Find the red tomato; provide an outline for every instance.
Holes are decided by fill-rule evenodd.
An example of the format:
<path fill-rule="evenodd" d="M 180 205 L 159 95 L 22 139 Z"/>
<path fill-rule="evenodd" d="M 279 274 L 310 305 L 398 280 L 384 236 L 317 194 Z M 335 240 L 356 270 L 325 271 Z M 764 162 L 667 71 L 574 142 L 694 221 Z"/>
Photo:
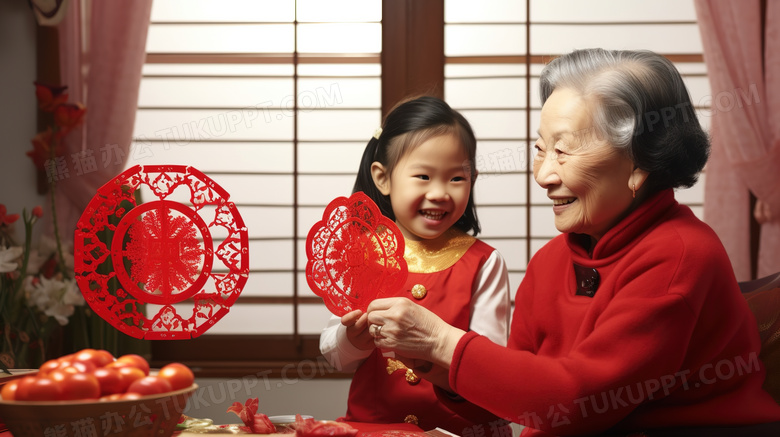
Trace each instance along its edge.
<path fill-rule="evenodd" d="M 14 400 L 19 380 L 13 380 L 3 385 L 0 391 L 0 395 L 3 400 Z"/>
<path fill-rule="evenodd" d="M 102 367 L 112 362 L 116 359 L 111 352 L 110 352 L 106 350 L 97 350 L 95 353 L 95 360 L 102 363 Z"/>
<path fill-rule="evenodd" d="M 93 364 L 97 368 L 102 367 L 114 361 L 113 355 L 109 352 L 105 350 L 97 350 L 88 348 L 80 351 L 75 354 L 73 360 L 75 362 L 88 362 Z"/>
<path fill-rule="evenodd" d="M 67 361 L 61 363 L 58 369 L 61 370 L 72 373 L 90 373 L 97 368 L 92 362 L 86 361 Z"/>
<path fill-rule="evenodd" d="M 50 372 L 46 375 L 49 378 L 58 382 L 60 382 L 64 380 L 70 372 L 66 372 L 61 369 L 57 369 Z"/>
<path fill-rule="evenodd" d="M 28 383 L 22 397 L 21 398 L 18 394 L 15 400 L 24 401 L 54 401 L 63 399 L 63 394 L 61 385 L 56 381 L 46 377 L 35 377 L 34 380 Z"/>
<path fill-rule="evenodd" d="M 105 368 L 98 368 L 91 372 L 94 377 L 98 380 L 100 387 L 101 395 L 105 396 L 111 394 L 120 393 L 122 390 L 122 378 L 117 369 Z"/>
<path fill-rule="evenodd" d="M 31 383 L 33 383 L 37 377 L 33 376 L 26 376 L 17 380 L 17 386 L 14 399 L 17 400 L 21 400 L 27 397 L 28 389 Z"/>
<path fill-rule="evenodd" d="M 114 401 L 119 400 L 126 394 L 124 393 L 116 393 L 112 394 L 106 395 L 100 397 L 98 400 L 102 402 L 107 401 Z"/>
<path fill-rule="evenodd" d="M 164 393 L 172 391 L 171 384 L 166 380 L 158 376 L 147 376 L 133 382 L 127 389 L 127 393 L 137 393 L 141 395 L 151 395 Z"/>
<path fill-rule="evenodd" d="M 124 393 L 119 396 L 120 401 L 121 400 L 132 400 L 139 399 L 144 395 L 142 395 L 138 393 L 131 392 L 127 392 L 129 393 Z"/>
<path fill-rule="evenodd" d="M 132 366 L 128 366 L 124 367 L 115 368 L 119 374 L 121 379 L 121 383 L 120 388 L 118 392 L 126 392 L 129 386 L 135 381 L 144 378 L 145 376 L 142 370 L 136 367 Z"/>
<path fill-rule="evenodd" d="M 137 367 L 143 371 L 145 375 L 149 375 L 150 367 L 146 359 L 139 355 L 135 354 L 127 354 L 119 357 L 116 361 L 119 362 L 128 362 Z"/>
<path fill-rule="evenodd" d="M 170 363 L 162 368 L 158 373 L 158 376 L 168 381 L 170 384 L 173 390 L 177 390 L 189 387 L 194 383 L 194 374 L 190 368 L 183 364 L 179 363 Z"/>
<path fill-rule="evenodd" d="M 53 370 L 58 368 L 60 363 L 58 359 L 53 359 L 45 362 L 39 367 L 38 376 L 44 376 Z"/>
<path fill-rule="evenodd" d="M 92 374 L 78 373 L 70 373 L 64 372 L 65 376 L 59 383 L 64 394 L 64 400 L 98 399 L 101 393 L 100 389 L 100 385 L 96 377 Z"/>
<path fill-rule="evenodd" d="M 104 366 L 106 368 L 110 368 L 117 369 L 125 367 L 131 367 L 138 368 L 137 366 L 132 363 L 128 361 L 118 361 L 116 360 Z"/>

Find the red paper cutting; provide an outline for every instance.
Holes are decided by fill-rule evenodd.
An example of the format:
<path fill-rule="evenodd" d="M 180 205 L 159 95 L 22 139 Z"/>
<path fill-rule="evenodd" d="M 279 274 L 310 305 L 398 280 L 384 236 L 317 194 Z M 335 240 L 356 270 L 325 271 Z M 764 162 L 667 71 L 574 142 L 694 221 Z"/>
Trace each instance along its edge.
<path fill-rule="evenodd" d="M 408 272 L 404 257 L 404 238 L 395 223 L 383 215 L 375 203 L 361 191 L 347 198 L 340 197 L 332 201 L 324 211 L 322 220 L 312 227 L 307 237 L 306 248 L 308 260 L 306 270 L 307 282 L 314 293 L 321 297 L 331 313 L 341 316 L 355 309 L 365 310 L 373 299 L 394 291 L 404 285 Z"/>
<path fill-rule="evenodd" d="M 86 301 L 95 312 L 117 329 L 136 338 L 151 339 L 182 339 L 198 337 L 224 316 L 238 297 L 248 278 L 248 232 L 241 217 L 225 190 L 197 169 L 185 166 L 136 166 L 127 170 L 100 188 L 88 205 L 78 222 L 74 241 L 76 279 Z M 136 192 L 145 186 L 156 199 L 141 204 L 136 203 Z M 173 194 L 189 199 L 189 205 L 167 198 Z"/>

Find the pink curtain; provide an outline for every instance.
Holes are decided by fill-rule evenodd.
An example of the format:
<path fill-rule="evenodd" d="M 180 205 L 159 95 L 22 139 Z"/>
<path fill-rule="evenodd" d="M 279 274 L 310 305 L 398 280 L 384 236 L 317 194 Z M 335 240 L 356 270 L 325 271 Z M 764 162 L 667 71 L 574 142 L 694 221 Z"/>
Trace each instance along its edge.
<path fill-rule="evenodd" d="M 99 0 L 72 0 L 67 3 L 68 11 L 59 26 L 61 84 L 68 86 L 70 102 L 82 102 L 88 108 L 83 128 L 66 135 L 64 155 L 68 164 L 67 178 L 60 174 L 56 187 L 56 204 L 60 234 L 63 241 L 72 241 L 77 220 L 97 189 L 123 170 L 130 151 L 147 36 L 150 18 L 152 0 L 135 0 L 118 3 Z"/>
<path fill-rule="evenodd" d="M 766 1 L 766 20 L 762 16 L 762 0 L 696 0 L 695 4 L 711 88 L 711 125 L 712 153 L 706 172 L 704 219 L 718 234 L 726 247 L 739 280 L 750 280 L 749 229 L 748 211 L 750 191 L 756 196 L 758 205 L 754 213 L 761 226 L 757 276 L 761 277 L 780 271 L 780 1 Z"/>

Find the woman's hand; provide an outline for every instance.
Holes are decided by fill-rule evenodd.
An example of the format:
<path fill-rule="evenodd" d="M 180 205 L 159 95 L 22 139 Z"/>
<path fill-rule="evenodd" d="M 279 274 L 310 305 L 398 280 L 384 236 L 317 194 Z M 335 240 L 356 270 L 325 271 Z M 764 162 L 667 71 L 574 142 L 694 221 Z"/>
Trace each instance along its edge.
<path fill-rule="evenodd" d="M 377 326 L 369 330 L 374 337 L 374 344 L 381 349 L 393 351 L 404 357 L 429 361 L 444 368 L 449 369 L 453 353 L 458 342 L 465 332 L 448 324 L 435 314 L 423 307 L 406 298 L 387 298 L 374 300 L 368 307 L 368 324 Z"/>
<path fill-rule="evenodd" d="M 395 358 L 400 361 L 409 368 L 413 370 L 416 375 L 443 389 L 448 392 L 452 391 L 449 385 L 449 369 L 438 365 L 435 365 L 428 361 L 417 359 L 410 359 L 396 354 Z"/>
<path fill-rule="evenodd" d="M 351 343 L 355 347 L 362 350 L 374 349 L 374 339 L 369 332 L 368 327 L 369 327 L 367 314 L 364 313 L 360 310 L 354 310 L 341 317 L 341 322 L 346 328 L 346 332 L 347 338 Z"/>

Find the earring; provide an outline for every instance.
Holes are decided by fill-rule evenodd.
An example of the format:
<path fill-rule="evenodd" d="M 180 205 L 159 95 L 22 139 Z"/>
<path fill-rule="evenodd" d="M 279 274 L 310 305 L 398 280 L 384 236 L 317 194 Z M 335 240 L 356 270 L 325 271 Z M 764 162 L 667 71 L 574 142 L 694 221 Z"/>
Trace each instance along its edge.
<path fill-rule="evenodd" d="M 632 184 L 632 198 L 636 198 L 636 189 L 635 184 Z"/>

